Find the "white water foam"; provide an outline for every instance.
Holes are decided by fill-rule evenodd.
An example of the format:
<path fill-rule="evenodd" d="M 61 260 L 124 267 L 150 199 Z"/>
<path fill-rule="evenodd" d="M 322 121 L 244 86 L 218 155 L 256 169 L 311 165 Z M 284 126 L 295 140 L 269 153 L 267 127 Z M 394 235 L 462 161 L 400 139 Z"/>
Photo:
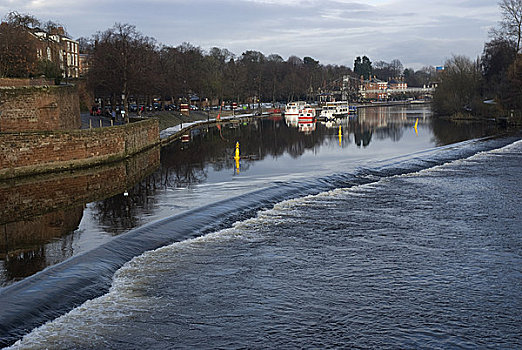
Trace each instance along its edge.
<path fill-rule="evenodd" d="M 420 174 L 453 171 L 452 167 L 508 153 L 520 154 L 521 140 L 501 148 L 489 151 L 481 152 L 464 159 L 460 159 L 441 165 L 413 173 L 386 178 L 374 183 L 345 188 L 341 188 L 303 197 L 279 202 L 271 209 L 260 211 L 256 217 L 235 223 L 231 228 L 212 233 L 199 237 L 172 244 L 143 254 L 131 260 L 115 273 L 111 289 L 108 293 L 98 298 L 86 302 L 64 315 L 35 329 L 8 349 L 41 349 L 43 344 L 55 344 L 50 347 L 60 347 L 62 339 L 67 337 L 69 347 L 72 343 L 77 348 L 89 347 L 93 336 L 97 343 L 103 343 L 103 335 L 99 332 L 105 327 L 112 327 L 110 320 L 115 318 L 124 319 L 139 318 L 141 314 L 147 311 L 150 305 L 158 303 L 158 298 L 143 294 L 141 285 L 148 282 L 150 274 L 161 268 L 162 261 L 172 261 L 179 250 L 185 253 L 197 252 L 204 245 L 215 241 L 232 240 L 243 240 L 250 241 L 258 239 L 251 228 L 268 224 L 275 224 L 279 221 L 288 220 L 288 213 L 295 209 L 327 199 L 335 198 L 344 199 L 347 195 L 356 197 L 363 196 L 366 191 L 371 191 L 395 177 L 409 178 Z"/>

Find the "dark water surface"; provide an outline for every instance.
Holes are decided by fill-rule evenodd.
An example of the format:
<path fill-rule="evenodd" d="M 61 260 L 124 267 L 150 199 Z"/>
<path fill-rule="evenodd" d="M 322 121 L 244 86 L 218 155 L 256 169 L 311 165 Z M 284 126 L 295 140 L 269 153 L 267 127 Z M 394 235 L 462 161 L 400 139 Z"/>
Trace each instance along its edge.
<path fill-rule="evenodd" d="M 249 121 L 245 123 L 225 122 L 219 128 L 197 129 L 190 132 L 190 143 L 179 142 L 161 150 L 154 149 L 121 163 L 85 170 L 0 182 L 0 249 L 0 288 L 27 277 L 47 267 L 111 241 L 115 236 L 149 222 L 270 185 L 277 181 L 288 181 L 314 178 L 330 174 L 352 170 L 366 163 L 412 153 L 438 146 L 498 133 L 496 129 L 484 124 L 457 124 L 430 120 L 429 106 L 387 107 L 360 109 L 358 118 L 327 124 L 317 123 L 313 132 L 300 132 L 300 128 L 279 118 Z M 235 169 L 234 150 L 236 141 L 241 143 L 241 161 L 239 174 Z M 416 118 L 419 118 L 418 135 L 413 128 Z M 342 133 L 339 141 L 339 125 Z"/>
<path fill-rule="evenodd" d="M 467 142 L 448 147 L 443 145 L 498 132 L 483 125 L 459 127 L 429 120 L 429 109 L 381 108 L 360 113 L 357 120 L 343 120 L 339 139 L 339 125 L 316 125 L 315 131 L 304 133 L 280 120 L 263 120 L 244 124 L 228 123 L 220 129 L 192 131 L 191 140 L 162 150 L 158 171 L 146 175 L 157 161 L 154 151 L 121 170 L 105 169 L 93 174 L 103 181 L 81 181 L 99 184 L 100 191 L 128 191 L 128 196 L 121 194 L 74 209 L 80 217 L 79 229 L 74 229 L 74 217 L 68 213 L 62 217 L 72 220 L 73 231 L 40 246 L 42 267 L 82 252 L 90 252 L 0 291 L 0 305 L 12 312 L 0 311 L 0 320 L 23 324 L 14 314 L 30 314 L 32 290 L 48 291 L 48 298 L 79 294 L 92 296 L 85 304 L 31 332 L 15 347 L 26 348 L 239 348 L 359 347 L 370 348 L 520 347 L 521 284 L 520 189 L 517 182 L 522 174 L 521 145 L 516 138 Z M 44 295 L 32 311 L 53 319 L 83 300 L 73 298 L 54 309 Z M 109 293 L 94 299 L 109 287 L 113 272 L 132 256 L 170 242 L 178 242 L 138 256 L 116 272 Z M 179 216 L 124 234 L 118 242 L 111 237 L 157 219 L 175 214 Z M 240 142 L 243 158 L 238 172 L 232 159 L 236 140 Z M 27 332 L 0 324 L 12 336 Z M 419 117 L 418 135 L 411 127 Z M 96 288 L 86 290 L 86 279 Z"/>

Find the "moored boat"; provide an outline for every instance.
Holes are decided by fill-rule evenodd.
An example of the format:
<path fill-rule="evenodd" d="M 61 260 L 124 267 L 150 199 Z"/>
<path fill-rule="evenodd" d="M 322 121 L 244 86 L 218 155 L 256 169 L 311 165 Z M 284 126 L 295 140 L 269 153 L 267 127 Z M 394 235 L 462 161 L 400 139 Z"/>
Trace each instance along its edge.
<path fill-rule="evenodd" d="M 323 120 L 334 120 L 332 119 L 347 117 L 351 113 L 355 113 L 354 106 L 349 106 L 348 102 L 344 101 L 340 101 L 336 102 L 327 102 L 322 108 L 319 118 Z"/>
<path fill-rule="evenodd" d="M 301 109 L 306 108 L 304 107 L 308 104 L 304 101 L 298 101 L 296 102 L 291 102 L 286 104 L 284 113 L 286 117 L 287 116 L 291 117 L 293 116 L 297 117 L 298 116 Z"/>
<path fill-rule="evenodd" d="M 313 123 L 315 120 L 316 112 L 315 114 L 315 109 L 309 106 L 306 106 L 306 107 L 300 110 L 299 109 L 298 119 L 299 123 Z"/>

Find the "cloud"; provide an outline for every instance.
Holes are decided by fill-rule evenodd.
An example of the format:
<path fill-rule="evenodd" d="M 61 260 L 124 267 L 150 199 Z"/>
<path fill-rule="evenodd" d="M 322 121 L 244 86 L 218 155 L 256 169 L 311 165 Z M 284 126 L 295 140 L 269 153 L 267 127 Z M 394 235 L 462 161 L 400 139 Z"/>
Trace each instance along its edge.
<path fill-rule="evenodd" d="M 187 41 L 206 49 L 216 46 L 226 48 L 239 55 L 246 50 L 257 50 L 266 54 L 277 53 L 286 58 L 291 55 L 311 56 L 323 63 L 352 65 L 355 55 L 368 54 L 372 60 L 390 61 L 398 57 L 405 66 L 411 64 L 415 66 L 440 64 L 453 54 L 463 54 L 473 58 L 481 53 L 488 31 L 499 19 L 499 12 L 494 0 L 371 0 L 367 1 L 345 0 L 193 0 L 189 2 L 180 0 L 125 1 L 77 0 L 73 2 L 61 0 L 0 0 L 0 12 L 5 13 L 11 10 L 32 14 L 43 20 L 53 20 L 64 24 L 74 37 L 88 36 L 111 27 L 115 22 L 134 24 L 143 34 L 156 38 L 160 43 L 175 46 Z"/>

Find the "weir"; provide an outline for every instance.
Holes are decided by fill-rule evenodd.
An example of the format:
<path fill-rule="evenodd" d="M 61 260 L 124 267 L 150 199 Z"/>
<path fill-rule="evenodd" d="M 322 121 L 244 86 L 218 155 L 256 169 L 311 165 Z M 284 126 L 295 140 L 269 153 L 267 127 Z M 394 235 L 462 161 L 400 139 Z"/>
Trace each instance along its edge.
<path fill-rule="evenodd" d="M 0 290 L 0 345 L 11 344 L 33 328 L 66 312 L 86 301 L 106 293 L 109 289 L 114 272 L 135 256 L 168 244 L 212 232 L 230 226 L 233 222 L 254 216 L 258 210 L 270 207 L 283 200 L 314 194 L 338 188 L 354 186 L 378 181 L 386 177 L 414 172 L 454 160 L 464 158 L 479 152 L 502 147 L 518 139 L 513 137 L 498 139 L 487 139 L 468 141 L 449 146 L 436 148 L 379 162 L 370 167 L 361 168 L 352 173 L 338 174 L 306 181 L 278 183 L 267 188 L 208 205 L 134 229 L 93 250 L 55 265 L 20 282 Z"/>

